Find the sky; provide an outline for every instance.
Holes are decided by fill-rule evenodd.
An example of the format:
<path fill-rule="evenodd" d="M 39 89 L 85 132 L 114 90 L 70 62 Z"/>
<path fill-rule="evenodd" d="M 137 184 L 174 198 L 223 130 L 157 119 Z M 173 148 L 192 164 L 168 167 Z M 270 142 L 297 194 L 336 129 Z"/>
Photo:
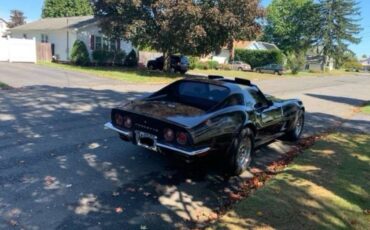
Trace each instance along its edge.
<path fill-rule="evenodd" d="M 4 18 L 5 20 L 9 20 L 9 14 L 10 10 L 15 9 L 22 10 L 27 18 L 26 22 L 30 22 L 39 19 L 41 16 L 41 11 L 43 3 L 43 0 L 0 0 L 0 18 Z M 370 0 L 359 0 L 360 4 L 362 21 L 360 22 L 363 29 L 359 36 L 362 37 L 362 42 L 357 45 L 350 45 L 350 49 L 356 53 L 359 58 L 364 54 L 370 57 Z M 262 0 L 262 5 L 266 6 L 272 1 L 270 0 Z"/>

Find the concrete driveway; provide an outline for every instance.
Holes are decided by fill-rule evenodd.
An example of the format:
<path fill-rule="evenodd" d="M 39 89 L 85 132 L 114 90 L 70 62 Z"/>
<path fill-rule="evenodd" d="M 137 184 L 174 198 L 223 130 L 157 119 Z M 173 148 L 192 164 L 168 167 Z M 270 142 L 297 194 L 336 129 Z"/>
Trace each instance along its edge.
<path fill-rule="evenodd" d="M 218 163 L 208 162 L 193 166 L 188 166 L 172 158 L 160 155 L 120 141 L 116 134 L 103 129 L 103 125 L 109 118 L 110 109 L 125 100 L 137 98 L 162 87 L 162 85 L 143 86 L 127 85 L 121 82 L 32 65 L 0 63 L 0 81 L 14 86 L 23 88 L 0 91 L 0 229 L 14 228 L 19 229 L 169 229 L 193 226 L 192 222 L 203 222 L 227 200 L 227 192 L 234 189 L 233 185 L 238 178 L 224 178 L 218 167 Z M 325 131 L 351 119 L 353 107 L 370 100 L 370 76 L 349 76 L 345 77 L 300 78 L 279 79 L 257 82 L 264 92 L 283 98 L 300 98 L 304 101 L 307 111 L 306 135 Z M 284 154 L 290 147 L 288 143 L 276 142 L 259 150 L 254 159 L 254 166 L 262 168 L 269 162 Z M 370 133 L 369 122 L 352 120 L 350 128 Z M 62 77 L 67 73 L 69 83 Z"/>

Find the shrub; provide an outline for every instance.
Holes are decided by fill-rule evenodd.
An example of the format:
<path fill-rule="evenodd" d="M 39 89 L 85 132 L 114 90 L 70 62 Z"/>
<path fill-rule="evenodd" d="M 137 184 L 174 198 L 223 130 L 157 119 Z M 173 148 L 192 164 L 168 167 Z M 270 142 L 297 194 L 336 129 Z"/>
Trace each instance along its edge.
<path fill-rule="evenodd" d="M 93 60 L 97 63 L 95 64 L 102 65 L 107 63 L 110 56 L 110 53 L 108 51 L 102 50 L 94 50 L 92 54 Z"/>
<path fill-rule="evenodd" d="M 126 55 L 124 51 L 119 50 L 113 51 L 99 50 L 95 50 L 92 54 L 93 59 L 96 63 L 98 65 L 107 65 L 105 64 L 113 65 L 117 64 L 118 65 L 122 65 Z"/>
<path fill-rule="evenodd" d="M 354 71 L 359 72 L 362 67 L 362 65 L 358 62 L 355 60 L 352 60 L 344 62 L 343 66 L 346 71 Z"/>
<path fill-rule="evenodd" d="M 133 48 L 130 53 L 127 56 L 124 61 L 124 65 L 128 67 L 136 67 L 138 64 L 138 58 L 135 50 Z"/>
<path fill-rule="evenodd" d="M 198 57 L 190 56 L 189 59 L 189 69 L 191 69 L 191 70 L 195 69 L 198 63 L 199 63 L 199 59 Z"/>
<path fill-rule="evenodd" d="M 207 62 L 208 68 L 209 69 L 218 69 L 219 63 L 216 61 L 209 61 Z"/>
<path fill-rule="evenodd" d="M 85 44 L 83 41 L 77 40 L 76 40 L 73 45 L 71 55 L 71 62 L 77 65 L 87 66 L 90 62 L 89 54 Z"/>
<path fill-rule="evenodd" d="M 195 67 L 196 69 L 207 70 L 208 68 L 208 64 L 204 62 L 200 62 L 196 63 Z"/>
<path fill-rule="evenodd" d="M 219 67 L 219 69 L 226 70 L 231 70 L 232 69 L 231 65 L 227 64 L 220 64 Z"/>
<path fill-rule="evenodd" d="M 305 57 L 303 53 L 298 54 L 294 53 L 289 53 L 287 57 L 287 65 L 290 70 L 291 70 L 292 74 L 298 74 L 298 73 L 302 68 L 305 62 Z"/>
<path fill-rule="evenodd" d="M 269 64 L 273 63 L 276 64 L 283 64 L 284 60 L 284 56 L 282 52 L 279 50 L 254 50 L 236 49 L 235 52 L 235 60 L 242 61 L 251 65 L 252 68 L 258 67 Z"/>

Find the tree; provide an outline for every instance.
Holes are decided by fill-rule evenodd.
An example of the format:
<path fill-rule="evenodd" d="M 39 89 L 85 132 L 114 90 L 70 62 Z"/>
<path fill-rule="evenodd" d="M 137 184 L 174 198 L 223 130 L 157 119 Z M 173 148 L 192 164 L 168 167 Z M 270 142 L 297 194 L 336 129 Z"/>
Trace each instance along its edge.
<path fill-rule="evenodd" d="M 367 57 L 366 53 L 365 55 L 364 53 L 362 56 L 363 59 L 366 59 Z"/>
<path fill-rule="evenodd" d="M 273 0 L 271 4 L 268 6 L 266 19 L 267 23 L 264 29 L 263 41 L 264 40 L 271 42 L 277 45 L 284 53 L 295 52 L 305 52 L 316 40 L 318 29 L 318 22 L 317 7 L 312 0 Z"/>
<path fill-rule="evenodd" d="M 362 40 L 358 37 L 355 36 L 362 30 L 358 23 L 359 21 L 360 12 L 358 4 L 355 0 L 320 0 L 319 4 L 320 10 L 320 36 L 319 34 L 320 43 L 319 43 L 322 48 L 322 53 L 325 58 L 325 64 L 333 58 L 335 61 L 337 69 L 343 60 L 343 57 L 348 48 L 349 43 L 357 44 Z"/>
<path fill-rule="evenodd" d="M 64 17 L 79 16 L 92 15 L 93 13 L 92 5 L 89 0 L 45 0 L 44 5 L 42 11 L 42 18 L 53 17 Z"/>
<path fill-rule="evenodd" d="M 26 24 L 26 20 L 25 22 L 26 17 L 25 17 L 23 12 L 19 10 L 11 10 L 10 13 L 10 17 L 9 28 L 12 28 L 21 25 Z"/>
<path fill-rule="evenodd" d="M 100 19 L 101 27 L 104 33 L 113 38 L 123 37 L 128 40 L 132 41 L 135 46 L 140 47 L 148 47 L 163 52 L 166 62 L 171 54 L 179 53 L 193 55 L 199 55 L 209 53 L 225 45 L 233 39 L 240 39 L 254 37 L 259 29 L 258 19 L 259 19 L 262 11 L 259 5 L 260 0 L 245 0 L 241 1 L 231 0 L 204 0 L 200 1 L 182 0 L 134 0 L 122 1 L 100 0 L 94 0 L 95 15 Z"/>

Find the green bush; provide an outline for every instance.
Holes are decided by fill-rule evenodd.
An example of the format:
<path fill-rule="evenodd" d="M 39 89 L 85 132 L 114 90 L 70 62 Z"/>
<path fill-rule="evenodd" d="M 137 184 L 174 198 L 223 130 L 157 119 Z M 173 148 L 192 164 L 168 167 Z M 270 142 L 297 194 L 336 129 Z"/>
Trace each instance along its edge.
<path fill-rule="evenodd" d="M 190 56 L 188 59 L 189 59 L 189 69 L 193 70 L 193 68 L 194 70 L 199 62 L 199 57 Z"/>
<path fill-rule="evenodd" d="M 220 64 L 218 68 L 224 70 L 231 70 L 232 68 L 230 64 Z"/>
<path fill-rule="evenodd" d="M 135 50 L 133 48 L 130 53 L 127 56 L 124 61 L 124 65 L 128 67 L 136 67 L 138 64 L 138 58 Z"/>
<path fill-rule="evenodd" d="M 109 58 L 110 58 L 110 52 L 103 50 L 94 50 L 92 54 L 93 60 L 97 63 L 95 64 L 102 65 L 107 63 Z"/>
<path fill-rule="evenodd" d="M 85 44 L 83 41 L 77 40 L 76 40 L 73 45 L 71 55 L 71 62 L 74 64 L 84 66 L 88 65 L 90 62 L 89 54 Z"/>
<path fill-rule="evenodd" d="M 282 52 L 279 50 L 254 50 L 236 49 L 235 52 L 235 56 L 234 60 L 241 61 L 250 64 L 252 68 L 263 66 L 265 65 L 274 63 L 275 64 L 283 64 L 284 60 L 284 56 Z"/>
<path fill-rule="evenodd" d="M 207 62 L 208 68 L 209 69 L 218 69 L 219 63 L 216 61 L 209 61 Z"/>
<path fill-rule="evenodd" d="M 352 60 L 344 62 L 343 66 L 346 71 L 354 71 L 359 72 L 362 67 L 362 65 L 358 62 L 355 60 Z"/>
<path fill-rule="evenodd" d="M 208 64 L 204 62 L 199 62 L 195 64 L 195 68 L 197 69 L 206 70 L 208 69 Z"/>
<path fill-rule="evenodd" d="M 293 53 L 289 53 L 287 56 L 287 65 L 288 67 L 294 75 L 298 74 L 299 71 L 302 70 L 303 67 L 305 62 L 305 55 L 302 53 L 297 53 L 299 54 Z"/>
<path fill-rule="evenodd" d="M 115 51 L 98 50 L 94 50 L 92 54 L 93 59 L 97 65 L 122 65 L 126 55 L 124 51 L 119 50 Z"/>

